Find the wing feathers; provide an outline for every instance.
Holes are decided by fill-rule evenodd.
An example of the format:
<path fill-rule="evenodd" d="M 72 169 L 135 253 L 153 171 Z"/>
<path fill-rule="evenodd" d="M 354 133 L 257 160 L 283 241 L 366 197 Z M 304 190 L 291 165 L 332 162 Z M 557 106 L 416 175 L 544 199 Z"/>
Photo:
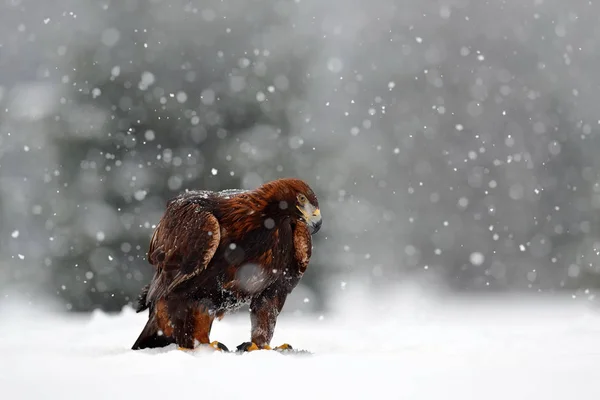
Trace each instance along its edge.
<path fill-rule="evenodd" d="M 220 228 L 219 223 L 215 216 L 195 203 L 175 204 L 176 208 L 172 210 L 167 210 L 157 227 L 152 237 L 149 250 L 149 262 L 157 267 L 156 272 L 148 291 L 147 301 L 150 302 L 166 295 L 180 284 L 202 272 L 208 265 L 215 253 L 220 243 Z"/>

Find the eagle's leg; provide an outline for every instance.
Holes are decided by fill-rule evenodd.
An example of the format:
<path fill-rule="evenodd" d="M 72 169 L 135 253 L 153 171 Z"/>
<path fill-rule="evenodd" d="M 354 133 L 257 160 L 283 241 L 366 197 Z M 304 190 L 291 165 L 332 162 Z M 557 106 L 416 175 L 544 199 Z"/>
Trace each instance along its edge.
<path fill-rule="evenodd" d="M 218 342 L 210 342 L 209 337 L 210 332 L 214 318 L 205 307 L 194 305 L 177 303 L 174 301 L 169 304 L 171 313 L 171 318 L 173 326 L 173 336 L 180 350 L 193 350 L 198 342 L 201 345 L 208 345 L 215 349 L 228 351 L 226 346 Z"/>
<path fill-rule="evenodd" d="M 194 337 L 194 307 L 189 302 L 181 298 L 174 298 L 174 295 L 171 299 L 167 300 L 167 304 L 170 323 L 172 327 L 172 335 L 179 349 L 191 350 L 194 349 L 195 340 Z"/>
<path fill-rule="evenodd" d="M 287 294 L 282 291 L 268 291 L 253 299 L 250 305 L 251 321 L 251 342 L 244 342 L 237 347 L 237 350 L 242 352 L 262 349 L 271 350 L 270 344 L 274 331 L 277 319 L 280 312 L 283 307 Z M 291 345 L 285 344 L 274 349 L 277 350 L 291 349 Z"/>
<path fill-rule="evenodd" d="M 194 349 L 194 328 L 193 311 L 187 304 L 169 304 L 170 318 L 173 329 L 173 336 L 179 349 L 183 349 L 190 350 Z"/>
<path fill-rule="evenodd" d="M 227 347 L 222 343 L 215 341 L 211 342 L 209 337 L 213 322 L 215 317 L 213 313 L 210 313 L 206 307 L 202 306 L 195 310 L 194 315 L 194 339 L 202 345 L 208 345 L 216 350 L 229 351 Z"/>

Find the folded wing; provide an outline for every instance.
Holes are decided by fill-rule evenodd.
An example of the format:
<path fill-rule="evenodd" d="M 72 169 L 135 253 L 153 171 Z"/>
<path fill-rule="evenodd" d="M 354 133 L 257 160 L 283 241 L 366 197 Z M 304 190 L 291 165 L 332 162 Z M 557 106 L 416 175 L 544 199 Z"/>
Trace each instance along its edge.
<path fill-rule="evenodd" d="M 155 274 L 149 288 L 146 302 L 149 303 L 168 294 L 180 284 L 202 272 L 207 266 L 217 250 L 220 240 L 220 228 L 219 223 L 215 216 L 197 203 L 188 202 L 183 204 L 174 202 L 170 204 L 155 230 L 151 239 L 148 255 L 149 262 L 156 267 Z"/>

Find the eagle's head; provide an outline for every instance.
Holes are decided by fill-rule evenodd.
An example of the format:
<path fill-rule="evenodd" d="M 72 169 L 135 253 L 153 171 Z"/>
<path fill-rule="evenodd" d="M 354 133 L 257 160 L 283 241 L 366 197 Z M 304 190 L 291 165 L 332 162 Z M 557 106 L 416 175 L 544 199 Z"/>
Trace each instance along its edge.
<path fill-rule="evenodd" d="M 262 188 L 267 193 L 269 198 L 275 202 L 281 213 L 285 214 L 291 218 L 293 223 L 305 223 L 308 227 L 311 234 L 315 234 L 320 230 L 322 223 L 322 219 L 320 210 L 318 200 L 314 192 L 307 183 L 300 179 L 288 178 L 283 178 L 266 183 Z"/>
<path fill-rule="evenodd" d="M 307 185 L 308 191 L 304 192 L 297 192 L 295 208 L 297 210 L 296 217 L 300 220 L 305 222 L 309 228 L 311 234 L 315 234 L 320 230 L 322 223 L 322 218 L 317 199 L 311 189 Z"/>

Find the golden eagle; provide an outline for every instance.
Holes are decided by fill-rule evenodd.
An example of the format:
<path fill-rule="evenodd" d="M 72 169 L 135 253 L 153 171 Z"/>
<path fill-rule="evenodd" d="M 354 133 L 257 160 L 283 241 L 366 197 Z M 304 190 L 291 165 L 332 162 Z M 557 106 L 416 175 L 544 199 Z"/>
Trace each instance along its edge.
<path fill-rule="evenodd" d="M 183 349 L 192 349 L 200 345 L 209 345 L 216 349 L 229 350 L 223 344 L 209 339 L 212 323 L 245 304 L 249 305 L 251 317 L 251 341 L 243 343 L 236 348 L 241 352 L 269 348 L 277 318 L 289 293 L 295 288 L 307 268 L 312 252 L 311 236 L 320 229 L 322 221 L 317 197 L 309 185 L 300 179 L 286 178 L 265 183 L 253 191 L 231 189 L 218 192 L 208 191 L 188 191 L 170 200 L 152 236 L 149 247 L 148 260 L 156 269 L 150 284 L 143 288 L 138 300 L 137 313 L 149 308 L 149 319 L 132 348 L 139 349 L 165 346 L 172 343 Z M 276 349 L 292 348 L 286 344 Z"/>

